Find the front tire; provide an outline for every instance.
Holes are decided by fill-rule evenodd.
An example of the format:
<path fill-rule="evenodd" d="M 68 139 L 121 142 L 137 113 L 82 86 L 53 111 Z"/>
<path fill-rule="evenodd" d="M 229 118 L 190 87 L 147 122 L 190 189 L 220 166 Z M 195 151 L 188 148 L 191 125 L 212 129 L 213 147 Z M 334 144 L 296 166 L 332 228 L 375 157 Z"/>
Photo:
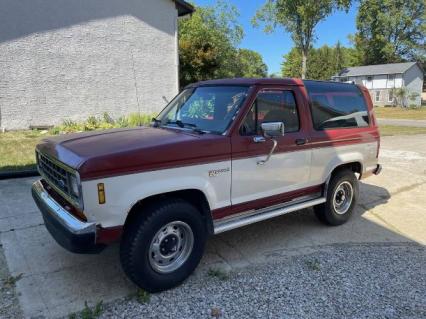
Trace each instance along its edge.
<path fill-rule="evenodd" d="M 329 183 L 327 193 L 327 198 L 325 203 L 314 207 L 315 214 L 320 221 L 325 224 L 335 226 L 346 223 L 352 215 L 358 199 L 359 193 L 359 184 L 354 172 L 347 169 L 343 169 L 333 174 L 333 175 Z"/>
<path fill-rule="evenodd" d="M 146 207 L 126 225 L 120 248 L 120 257 L 122 266 L 125 273 L 136 285 L 149 292 L 157 292 L 169 289 L 180 284 L 193 272 L 201 260 L 204 250 L 207 237 L 207 232 L 199 211 L 192 204 L 180 199 L 166 199 L 158 203 L 152 203 Z"/>

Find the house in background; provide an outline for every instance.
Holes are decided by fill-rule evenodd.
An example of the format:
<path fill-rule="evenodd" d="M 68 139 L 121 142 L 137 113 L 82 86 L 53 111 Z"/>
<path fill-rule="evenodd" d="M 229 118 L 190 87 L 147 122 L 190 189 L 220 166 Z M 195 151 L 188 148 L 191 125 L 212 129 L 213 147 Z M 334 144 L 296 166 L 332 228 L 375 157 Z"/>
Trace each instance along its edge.
<path fill-rule="evenodd" d="M 393 105 L 395 102 L 395 89 L 404 88 L 408 91 L 406 104 L 420 106 L 422 101 L 422 96 L 424 73 L 419 64 L 415 62 L 408 62 L 406 63 L 399 63 L 350 67 L 344 69 L 337 75 L 332 78 L 334 81 L 345 82 L 351 82 L 365 86 L 369 91 L 374 105 Z M 411 99 L 409 97 L 411 96 L 416 98 Z"/>
<path fill-rule="evenodd" d="M 26 129 L 32 126 L 46 126 L 59 124 L 65 119 L 80 121 L 91 115 L 100 115 L 106 112 L 114 118 L 134 112 L 159 112 L 165 105 L 165 99 L 171 100 L 178 92 L 178 37 L 177 33 L 178 17 L 193 13 L 193 6 L 182 0 L 128 0 L 124 1 L 110 0 L 0 0 L 0 129 Z"/>

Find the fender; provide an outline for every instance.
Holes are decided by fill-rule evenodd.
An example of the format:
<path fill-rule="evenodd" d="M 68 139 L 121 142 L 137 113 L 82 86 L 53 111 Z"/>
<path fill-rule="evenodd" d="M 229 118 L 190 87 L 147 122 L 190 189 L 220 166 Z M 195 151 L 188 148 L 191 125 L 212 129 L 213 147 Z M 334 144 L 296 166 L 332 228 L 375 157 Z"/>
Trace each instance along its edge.
<path fill-rule="evenodd" d="M 181 167 L 140 173 L 94 180 L 83 182 L 83 195 L 86 209 L 85 213 L 89 220 L 95 220 L 103 227 L 112 227 L 124 224 L 127 215 L 133 206 L 138 202 L 149 197 L 175 191 L 193 189 L 201 191 L 205 196 L 211 210 L 231 205 L 230 199 L 231 179 L 231 161 L 223 161 L 206 164 Z M 105 204 L 98 204 L 97 183 L 104 183 L 106 201 Z M 220 171 L 220 174 L 208 174 L 212 171 Z"/>

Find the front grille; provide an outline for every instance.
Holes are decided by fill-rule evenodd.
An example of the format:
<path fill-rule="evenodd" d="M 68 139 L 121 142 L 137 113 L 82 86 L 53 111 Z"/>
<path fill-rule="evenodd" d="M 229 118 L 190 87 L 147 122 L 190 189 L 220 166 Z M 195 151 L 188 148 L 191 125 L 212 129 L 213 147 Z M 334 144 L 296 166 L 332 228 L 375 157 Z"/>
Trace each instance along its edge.
<path fill-rule="evenodd" d="M 51 186 L 53 186 L 60 191 L 69 198 L 74 200 L 78 200 L 72 193 L 70 189 L 70 176 L 72 173 L 62 167 L 41 153 L 38 153 L 37 160 L 38 168 L 41 174 Z"/>

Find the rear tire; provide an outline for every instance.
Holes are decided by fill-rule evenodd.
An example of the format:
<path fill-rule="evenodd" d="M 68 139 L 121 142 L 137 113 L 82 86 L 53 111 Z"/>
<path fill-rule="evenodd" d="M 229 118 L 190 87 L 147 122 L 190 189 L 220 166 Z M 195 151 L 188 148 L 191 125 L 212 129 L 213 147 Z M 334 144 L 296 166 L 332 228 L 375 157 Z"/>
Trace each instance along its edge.
<path fill-rule="evenodd" d="M 333 174 L 328 186 L 326 202 L 320 205 L 315 206 L 314 209 L 315 214 L 319 221 L 325 224 L 335 226 L 343 224 L 349 220 L 352 215 L 358 199 L 359 193 L 359 184 L 354 172 L 347 169 L 343 169 Z"/>
<path fill-rule="evenodd" d="M 126 225 L 120 248 L 120 257 L 122 266 L 125 273 L 136 285 L 149 292 L 157 292 L 169 289 L 180 284 L 192 273 L 199 263 L 203 254 L 207 237 L 207 233 L 199 211 L 192 204 L 180 199 L 165 199 L 160 202 L 150 204 L 146 207 Z"/>

